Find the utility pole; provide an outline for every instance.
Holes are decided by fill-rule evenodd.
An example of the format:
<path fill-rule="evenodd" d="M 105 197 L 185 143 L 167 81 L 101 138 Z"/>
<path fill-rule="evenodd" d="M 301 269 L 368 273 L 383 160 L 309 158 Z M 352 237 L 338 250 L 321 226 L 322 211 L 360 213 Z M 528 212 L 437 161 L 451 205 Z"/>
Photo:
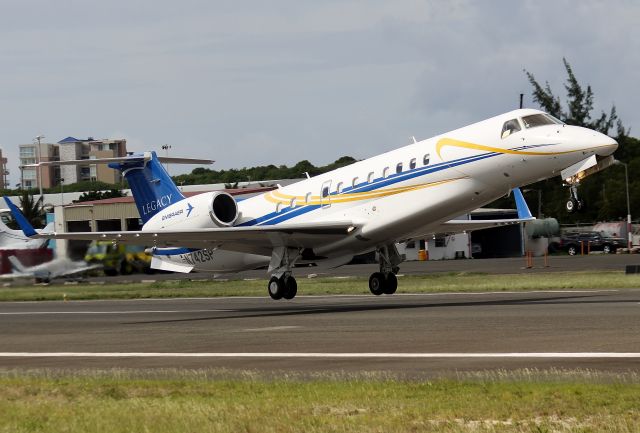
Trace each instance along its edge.
<path fill-rule="evenodd" d="M 169 155 L 169 150 L 170 150 L 172 146 L 167 144 L 161 146 L 162 149 L 165 150 L 165 155 L 168 159 Z M 169 165 L 167 161 L 165 164 L 166 171 L 167 169 L 167 175 L 169 172 Z"/>
<path fill-rule="evenodd" d="M 40 167 L 41 159 L 41 139 L 45 138 L 44 135 L 40 134 L 34 138 L 37 140 L 37 173 L 37 177 L 39 189 L 39 193 L 41 198 L 43 197 L 42 178 L 41 173 L 41 165 Z"/>

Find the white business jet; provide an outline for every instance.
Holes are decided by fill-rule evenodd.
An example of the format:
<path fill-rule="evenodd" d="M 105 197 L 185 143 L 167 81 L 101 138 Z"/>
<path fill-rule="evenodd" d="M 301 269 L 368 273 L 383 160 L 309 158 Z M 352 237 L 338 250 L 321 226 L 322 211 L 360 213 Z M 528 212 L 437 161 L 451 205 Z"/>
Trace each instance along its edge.
<path fill-rule="evenodd" d="M 239 202 L 226 192 L 209 192 L 185 198 L 162 167 L 163 158 L 152 152 L 125 157 L 90 161 L 94 163 L 106 163 L 125 174 L 144 225 L 139 232 L 96 232 L 37 234 L 19 214 L 17 208 L 8 202 L 26 234 L 35 238 L 99 240 L 146 245 L 153 249 L 153 268 L 180 272 L 203 271 L 219 273 L 240 271 L 268 265 L 268 293 L 274 299 L 291 299 L 297 294 L 297 283 L 292 274 L 294 265 L 307 262 L 337 266 L 347 263 L 356 254 L 376 250 L 379 258 L 379 272 L 372 273 L 368 286 L 374 295 L 393 294 L 397 287 L 397 274 L 402 259 L 395 246 L 396 242 L 444 233 L 456 233 L 533 219 L 517 187 L 559 175 L 566 181 L 576 180 L 611 164 L 617 144 L 612 138 L 592 130 L 568 125 L 539 110 L 520 109 L 382 154 Z M 513 189 L 520 217 L 514 220 L 470 221 L 452 219 L 508 194 Z M 193 160 L 169 158 L 168 162 L 197 162 Z M 61 162 L 63 164 L 88 163 L 84 160 Z"/>

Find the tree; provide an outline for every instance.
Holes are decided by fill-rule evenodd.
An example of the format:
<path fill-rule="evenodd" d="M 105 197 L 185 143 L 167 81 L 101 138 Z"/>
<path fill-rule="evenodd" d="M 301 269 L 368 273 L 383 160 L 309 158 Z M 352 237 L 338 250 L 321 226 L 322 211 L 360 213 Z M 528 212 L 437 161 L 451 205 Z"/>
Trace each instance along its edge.
<path fill-rule="evenodd" d="M 628 134 L 617 115 L 615 105 L 612 106 L 608 115 L 603 111 L 596 119 L 592 119 L 593 103 L 594 96 L 591 86 L 587 85 L 586 89 L 580 85 L 568 61 L 563 57 L 563 62 L 567 75 L 567 81 L 564 86 L 567 93 L 566 111 L 563 107 L 559 97 L 554 95 L 547 81 L 544 87 L 537 81 L 532 73 L 525 70 L 528 79 L 534 89 L 532 95 L 535 102 L 539 104 L 542 109 L 568 124 L 586 127 L 608 134 L 615 123 L 617 127 L 617 137 L 623 136 Z"/>
<path fill-rule="evenodd" d="M 36 200 L 33 194 L 26 190 L 23 190 L 20 199 L 20 205 L 23 214 L 29 223 L 35 228 L 41 228 L 45 225 L 46 215 L 46 211 L 43 205 L 43 196 L 41 196 Z"/>
<path fill-rule="evenodd" d="M 111 189 L 106 191 L 96 191 L 96 190 L 84 192 L 77 200 L 74 200 L 74 203 L 101 200 L 111 198 L 124 197 L 127 195 L 121 191 L 117 189 Z"/>

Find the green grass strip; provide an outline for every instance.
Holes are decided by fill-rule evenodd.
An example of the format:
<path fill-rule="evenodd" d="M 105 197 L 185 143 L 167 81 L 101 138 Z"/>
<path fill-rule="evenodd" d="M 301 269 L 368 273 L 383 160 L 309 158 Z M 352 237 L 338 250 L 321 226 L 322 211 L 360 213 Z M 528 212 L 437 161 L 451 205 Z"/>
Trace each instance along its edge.
<path fill-rule="evenodd" d="M 0 431 L 5 432 L 168 432 L 423 432 L 637 432 L 640 428 L 640 384 L 636 381 L 603 381 L 587 382 L 574 379 L 506 380 L 441 379 L 429 381 L 410 381 L 379 378 L 367 379 L 360 377 L 295 379 L 235 378 L 205 377 L 198 373 L 150 378 L 113 374 L 56 375 L 0 374 Z"/>
<path fill-rule="evenodd" d="M 155 298 L 238 296 L 266 296 L 266 278 L 262 280 L 196 281 L 187 280 L 95 285 L 84 284 L 70 285 L 26 286 L 4 287 L 0 288 L 0 301 L 69 300 Z M 640 275 L 626 275 L 620 272 L 589 272 L 561 273 L 504 275 L 493 275 L 473 273 L 450 273 L 400 277 L 398 293 L 482 292 L 493 291 L 508 291 L 585 289 L 640 288 Z M 298 295 L 369 294 L 367 278 L 299 278 L 298 283 Z"/>

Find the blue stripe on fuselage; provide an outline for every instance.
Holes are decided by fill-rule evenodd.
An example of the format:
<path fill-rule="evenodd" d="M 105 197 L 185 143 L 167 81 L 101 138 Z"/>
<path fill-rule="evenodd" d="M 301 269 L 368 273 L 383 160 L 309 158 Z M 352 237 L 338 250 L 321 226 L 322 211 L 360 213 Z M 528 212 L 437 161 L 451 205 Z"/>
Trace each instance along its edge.
<path fill-rule="evenodd" d="M 346 187 L 340 193 L 334 192 L 330 193 L 331 196 L 337 196 L 343 194 L 358 192 L 367 192 L 372 191 L 404 181 L 450 168 L 488 158 L 499 155 L 499 153 L 492 152 L 488 153 L 466 157 L 451 161 L 409 170 L 405 172 L 391 175 L 386 178 L 379 178 L 370 183 L 366 183 L 353 187 Z M 289 207 L 282 209 L 278 212 L 273 212 L 240 224 L 237 226 L 270 225 L 274 225 L 291 219 L 322 207 L 319 205 L 307 205 L 294 208 Z"/>

